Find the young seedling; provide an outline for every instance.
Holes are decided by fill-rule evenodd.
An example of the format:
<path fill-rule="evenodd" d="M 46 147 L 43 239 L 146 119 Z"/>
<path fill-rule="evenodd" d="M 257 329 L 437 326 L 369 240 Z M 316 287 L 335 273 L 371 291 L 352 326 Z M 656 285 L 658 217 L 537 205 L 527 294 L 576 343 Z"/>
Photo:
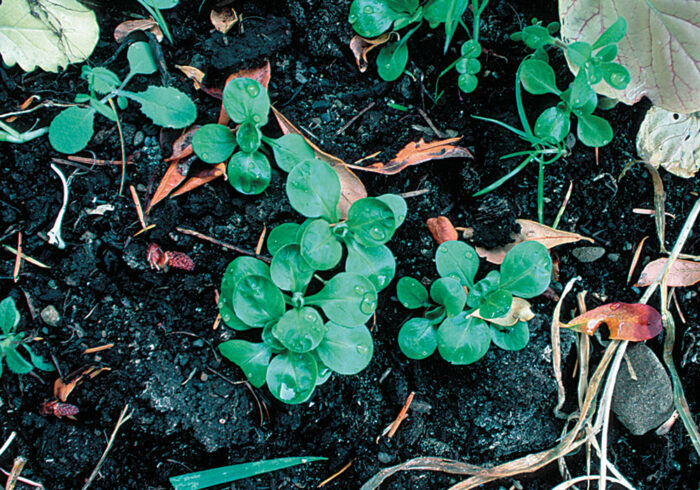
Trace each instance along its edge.
<path fill-rule="evenodd" d="M 2 358 L 11 371 L 17 374 L 26 374 L 30 372 L 35 368 L 45 371 L 53 371 L 54 367 L 50 364 L 44 361 L 41 356 L 35 354 L 31 348 L 24 340 L 24 333 L 16 331 L 21 318 L 14 301 L 11 297 L 6 297 L 0 304 L 0 377 L 2 374 Z M 25 360 L 18 351 L 19 347 L 23 349 L 30 355 L 30 361 Z"/>
<path fill-rule="evenodd" d="M 552 269 L 552 263 L 548 250 L 542 244 L 532 241 L 520 242 L 507 253 L 499 271 L 492 271 L 475 283 L 475 278 L 479 265 L 479 258 L 475 250 L 466 243 L 458 241 L 447 241 L 438 246 L 435 259 L 438 273 L 441 277 L 432 283 L 430 293 L 416 278 L 402 277 L 397 284 L 397 295 L 403 306 L 410 309 L 425 309 L 424 315 L 407 321 L 401 328 L 398 338 L 399 345 L 403 353 L 411 359 L 423 359 L 434 353 L 436 349 L 443 358 L 453 364 L 461 365 L 473 363 L 485 355 L 492 341 L 499 347 L 506 350 L 519 350 L 527 345 L 529 338 L 528 321 L 534 316 L 525 300 L 540 295 L 550 284 Z"/>
<path fill-rule="evenodd" d="M 462 57 L 450 65 L 440 76 L 456 66 L 461 75 L 458 84 L 463 91 L 473 91 L 476 86 L 476 74 L 481 69 L 477 59 L 481 51 L 478 41 L 480 16 L 488 1 L 471 0 L 473 15 L 473 33 L 462 23 L 462 16 L 469 5 L 469 0 L 429 0 L 422 5 L 416 0 L 353 0 L 348 17 L 349 22 L 360 36 L 371 38 L 379 36 L 390 30 L 395 40 L 389 41 L 380 51 L 377 58 L 377 67 L 379 76 L 386 81 L 396 80 L 404 71 L 409 57 L 407 42 L 413 33 L 421 26 L 423 21 L 427 21 L 432 29 L 444 24 L 445 34 L 444 52 L 446 53 L 458 26 L 462 25 L 468 33 L 472 35 L 472 40 L 462 47 Z M 401 37 L 397 32 L 413 23 L 418 24 Z"/>
<path fill-rule="evenodd" d="M 308 218 L 303 224 L 285 223 L 273 229 L 267 238 L 267 247 L 273 258 L 270 265 L 249 257 L 237 257 L 228 267 L 223 277 L 218 307 L 224 324 L 236 330 L 261 329 L 261 344 L 235 339 L 219 345 L 222 354 L 241 368 L 250 382 L 257 387 L 267 384 L 273 395 L 283 402 L 294 404 L 308 400 L 315 387 L 326 381 L 334 371 L 339 374 L 356 374 L 367 366 L 373 354 L 372 338 L 365 324 L 375 312 L 378 292 L 388 285 L 395 273 L 395 259 L 385 244 L 405 218 L 406 206 L 402 198 L 392 195 L 360 199 L 351 206 L 347 220 L 341 221 L 339 216 L 340 182 L 336 172 L 327 164 L 318 160 L 307 160 L 297 164 L 291 171 L 287 183 L 287 193 L 293 208 Z M 343 243 L 347 249 L 345 272 L 339 272 L 326 282 L 318 277 L 315 272 L 336 268 L 343 255 Z M 307 295 L 307 289 L 314 276 L 325 284 L 318 293 Z"/>
<path fill-rule="evenodd" d="M 533 161 L 539 164 L 538 195 L 538 219 L 543 223 L 543 167 L 554 162 L 566 154 L 565 140 L 570 131 L 572 115 L 577 118 L 577 138 L 585 145 L 591 147 L 606 146 L 613 138 L 612 128 L 606 120 L 593 114 L 599 103 L 594 86 L 604 80 L 613 88 L 622 89 L 629 83 L 630 77 L 628 70 L 622 65 L 612 62 L 617 53 L 617 44 L 626 34 L 626 21 L 620 18 L 591 45 L 583 42 L 567 43 L 553 35 L 559 28 L 559 23 L 552 23 L 545 27 L 537 20 L 511 37 L 516 40 L 521 40 L 535 52 L 521 62 L 516 75 L 516 106 L 523 129 L 519 129 L 496 120 L 476 116 L 472 117 L 498 124 L 530 143 L 531 149 L 506 155 L 501 158 L 520 156 L 526 157 L 519 165 L 505 176 L 475 194 L 482 195 L 495 189 L 518 173 Z M 555 73 L 549 62 L 549 56 L 544 48 L 554 46 L 564 51 L 577 75 L 567 89 L 562 91 L 557 87 Z M 530 124 L 522 102 L 521 83 L 527 92 L 536 95 L 552 93 L 559 96 L 559 102 L 543 111 L 535 122 L 534 128 Z"/>
<path fill-rule="evenodd" d="M 149 13 L 157 23 L 170 43 L 173 44 L 173 39 L 167 24 L 160 10 L 165 10 L 173 8 L 179 3 L 179 0 L 137 0 Z"/>
<path fill-rule="evenodd" d="M 268 158 L 261 150 L 263 142 L 270 146 L 279 167 L 288 173 L 300 162 L 314 158 L 314 152 L 300 135 L 288 134 L 278 138 L 272 138 L 262 135 L 261 128 L 267 124 L 270 110 L 270 101 L 268 93 L 264 86 L 254 79 L 244 78 L 235 78 L 227 83 L 223 91 L 223 106 L 230 119 L 240 126 L 235 130 L 220 124 L 205 124 L 195 134 L 192 141 L 192 147 L 196 155 L 206 163 L 217 164 L 228 160 L 227 169 L 228 182 L 238 191 L 244 194 L 259 194 L 267 188 L 271 179 L 271 168 Z"/>
<path fill-rule="evenodd" d="M 150 75 L 158 70 L 148 44 L 144 42 L 134 42 L 128 49 L 129 72 L 123 81 L 113 72 L 106 68 L 83 66 L 82 77 L 87 80 L 89 93 L 76 95 L 74 102 L 88 106 L 74 106 L 60 112 L 52 121 L 49 127 L 49 140 L 54 149 L 62 153 L 73 154 L 85 148 L 94 134 L 93 123 L 96 112 L 117 123 L 118 117 L 115 105 L 123 110 L 128 106 L 128 98 L 141 104 L 140 110 L 157 125 L 172 128 L 183 128 L 193 123 L 196 117 L 196 107 L 188 96 L 174 87 L 149 86 L 144 92 L 132 92 L 123 89 L 136 75 Z"/>

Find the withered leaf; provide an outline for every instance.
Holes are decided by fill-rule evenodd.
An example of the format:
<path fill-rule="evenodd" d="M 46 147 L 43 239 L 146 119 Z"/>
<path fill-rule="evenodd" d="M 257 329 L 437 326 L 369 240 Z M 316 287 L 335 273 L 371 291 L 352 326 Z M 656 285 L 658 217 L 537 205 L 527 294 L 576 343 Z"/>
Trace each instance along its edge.
<path fill-rule="evenodd" d="M 443 216 L 430 218 L 425 222 L 431 234 L 438 244 L 440 244 L 446 241 L 458 240 L 459 236 L 457 231 L 447 217 Z"/>
<path fill-rule="evenodd" d="M 661 314 L 651 306 L 638 303 L 631 304 L 627 303 L 610 303 L 598 307 L 574 318 L 568 323 L 562 323 L 562 326 L 592 336 L 602 323 L 607 324 L 610 334 L 610 340 L 625 340 L 634 342 L 647 340 L 656 337 L 662 330 Z"/>
<path fill-rule="evenodd" d="M 184 159 L 173 160 L 159 184 L 147 208 L 146 213 L 148 213 L 152 207 L 166 197 L 178 186 L 186 179 L 186 176 L 192 164 L 196 160 L 197 156 L 191 156 Z"/>
<path fill-rule="evenodd" d="M 356 34 L 351 40 L 349 44 L 350 48 L 354 55 L 358 69 L 362 73 L 367 70 L 368 66 L 367 54 L 374 48 L 387 42 L 390 37 L 390 32 L 387 32 L 378 37 L 371 39 L 364 38 Z"/>
<path fill-rule="evenodd" d="M 531 309 L 530 303 L 522 298 L 514 297 L 509 312 L 503 317 L 487 319 L 490 322 L 505 327 L 513 326 L 519 321 L 526 322 L 530 320 L 535 316 Z M 472 316 L 483 319 L 480 315 L 480 310 L 477 310 L 471 314 Z"/>
<path fill-rule="evenodd" d="M 161 42 L 163 38 L 163 33 L 155 20 L 150 18 L 148 19 L 138 19 L 125 21 L 121 23 L 115 28 L 114 35 L 115 40 L 119 43 L 123 42 L 129 34 L 137 30 L 150 31 L 155 37 L 158 42 Z"/>
<path fill-rule="evenodd" d="M 65 377 L 71 380 L 67 382 L 61 378 L 57 378 L 54 383 L 53 390 L 54 397 L 60 401 L 65 402 L 70 394 L 78 385 L 83 383 L 87 378 L 91 379 L 105 371 L 110 371 L 111 369 L 107 367 L 102 367 L 98 368 L 94 366 L 89 366 L 82 371 L 74 372 Z"/>
<path fill-rule="evenodd" d="M 200 70 L 194 67 L 185 65 L 175 65 L 176 69 L 177 68 L 189 78 L 193 83 L 195 90 L 199 90 L 202 86 L 203 81 L 205 74 Z"/>
<path fill-rule="evenodd" d="M 671 266 L 667 275 L 667 286 L 672 287 L 686 287 L 691 286 L 700 282 L 700 262 L 677 259 Z M 651 262 L 645 266 L 636 285 L 638 287 L 645 287 L 651 285 L 665 267 L 668 259 L 666 258 L 661 258 Z"/>
<path fill-rule="evenodd" d="M 216 30 L 225 34 L 238 22 L 239 18 L 236 11 L 229 7 L 225 7 L 220 9 L 212 9 L 210 13 L 210 21 Z"/>
<path fill-rule="evenodd" d="M 182 186 L 169 196 L 172 198 L 179 196 L 194 189 L 212 181 L 224 175 L 226 171 L 226 163 L 221 163 L 211 166 L 193 174 Z"/>
<path fill-rule="evenodd" d="M 163 161 L 169 162 L 175 160 L 182 159 L 191 156 L 193 152 L 191 145 L 193 136 L 200 127 L 199 125 L 194 125 L 189 127 L 186 131 L 175 140 L 172 145 L 173 151 L 170 157 L 167 158 Z"/>

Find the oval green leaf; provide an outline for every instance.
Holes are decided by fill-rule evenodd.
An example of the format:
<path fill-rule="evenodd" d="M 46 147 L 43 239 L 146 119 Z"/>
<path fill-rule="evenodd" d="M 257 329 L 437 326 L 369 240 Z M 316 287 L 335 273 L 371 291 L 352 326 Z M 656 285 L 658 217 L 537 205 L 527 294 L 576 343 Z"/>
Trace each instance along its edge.
<path fill-rule="evenodd" d="M 556 144 L 564 140 L 570 131 L 570 113 L 557 105 L 544 110 L 537 119 L 535 124 L 534 131 L 536 136 L 551 144 Z"/>
<path fill-rule="evenodd" d="M 260 148 L 262 136 L 260 129 L 252 123 L 248 122 L 241 124 L 236 133 L 236 142 L 244 153 L 251 153 L 255 152 Z"/>
<path fill-rule="evenodd" d="M 266 381 L 271 393 L 280 401 L 290 404 L 301 404 L 310 398 L 316 385 L 318 370 L 314 356 L 308 353 L 299 354 L 297 353 L 285 352 L 274 357 L 267 368 Z"/>
<path fill-rule="evenodd" d="M 284 223 L 274 228 L 269 234 L 267 240 L 267 247 L 270 254 L 274 256 L 280 249 L 286 245 L 296 243 L 297 239 L 297 232 L 299 231 L 300 225 L 295 223 Z"/>
<path fill-rule="evenodd" d="M 304 139 L 301 135 L 290 133 L 276 139 L 269 138 L 265 140 L 272 148 L 275 160 L 280 168 L 288 173 L 298 164 L 307 160 L 311 160 L 315 158 L 315 154 L 313 150 Z"/>
<path fill-rule="evenodd" d="M 13 333 L 20 321 L 20 315 L 17 309 L 13 298 L 8 296 L 0 303 L 0 328 L 5 336 Z"/>
<path fill-rule="evenodd" d="M 472 363 L 482 358 L 489 349 L 491 340 L 490 328 L 483 320 L 472 317 L 467 317 L 463 314 L 457 317 L 445 319 L 437 330 L 438 351 L 445 360 L 456 365 L 464 365 Z"/>
<path fill-rule="evenodd" d="M 500 287 L 510 292 L 515 296 L 528 299 L 542 294 L 550 284 L 552 273 L 552 262 L 549 252 L 545 246 L 535 241 L 525 241 L 514 246 L 506 255 L 500 268 Z"/>
<path fill-rule="evenodd" d="M 323 339 L 326 332 L 326 328 L 320 314 L 312 307 L 305 306 L 299 309 L 292 309 L 286 312 L 273 328 L 272 332 L 282 345 L 291 351 L 299 353 L 308 352 L 318 347 Z"/>
<path fill-rule="evenodd" d="M 251 326 L 256 327 L 264 327 L 266 323 L 277 320 L 284 314 L 285 308 L 284 297 L 277 287 L 269 278 L 258 275 L 249 275 L 240 280 L 235 290 L 234 297 L 234 310 L 236 314 L 242 321 Z"/>
<path fill-rule="evenodd" d="M 347 224 L 348 228 L 353 234 L 354 238 L 358 243 L 367 247 L 376 247 L 384 244 L 390 240 L 396 228 L 396 221 L 392 208 L 377 198 L 368 197 L 357 200 L 353 203 L 348 212 Z"/>
<path fill-rule="evenodd" d="M 438 272 L 441 277 L 450 277 L 460 282 L 462 286 L 471 288 L 477 271 L 479 266 L 479 258 L 474 248 L 464 242 L 452 240 L 442 243 L 438 248 L 436 252 L 436 267 Z"/>
<path fill-rule="evenodd" d="M 71 107 L 59 113 L 52 121 L 49 126 L 49 141 L 52 147 L 57 151 L 67 154 L 73 154 L 84 149 L 92 138 L 94 132 L 93 125 L 95 110 L 91 108 Z"/>
<path fill-rule="evenodd" d="M 445 278 L 441 278 L 433 282 L 430 291 L 431 298 L 438 304 L 444 306 L 448 316 L 452 317 L 461 313 L 466 303 L 467 296 L 463 287 L 460 282 L 450 277 Z"/>
<path fill-rule="evenodd" d="M 222 355 L 232 362 L 240 367 L 248 380 L 254 387 L 259 388 L 265 384 L 266 379 L 266 375 L 272 352 L 271 348 L 263 343 L 253 343 L 238 339 L 234 339 L 221 343 L 218 347 Z"/>
<path fill-rule="evenodd" d="M 388 6 L 386 0 L 354 0 L 350 7 L 348 21 L 359 35 L 365 37 L 375 37 L 380 35 L 389 29 L 394 21 L 402 15 Z"/>
<path fill-rule="evenodd" d="M 437 332 L 433 325 L 429 320 L 422 318 L 413 318 L 404 323 L 400 330 L 398 337 L 398 342 L 401 350 L 408 358 L 418 360 L 427 358 L 434 353 L 437 347 Z"/>
<path fill-rule="evenodd" d="M 412 309 L 420 308 L 428 305 L 429 296 L 427 289 L 423 286 L 421 282 L 414 278 L 410 277 L 403 277 L 399 279 L 396 288 L 397 292 L 397 296 L 400 302 L 405 308 Z"/>
<path fill-rule="evenodd" d="M 402 225 L 405 220 L 407 213 L 407 205 L 405 200 L 401 196 L 394 194 L 382 194 L 376 198 L 388 205 L 394 213 L 395 223 L 395 229 L 398 229 Z"/>
<path fill-rule="evenodd" d="M 578 114 L 577 137 L 584 145 L 591 147 L 601 147 L 606 145 L 612 141 L 613 133 L 611 126 L 606 120 L 598 116 L 587 114 Z"/>
<path fill-rule="evenodd" d="M 249 153 L 241 152 L 236 152 L 229 161 L 227 168 L 227 174 L 230 184 L 239 192 L 248 195 L 260 194 L 266 189 L 270 182 L 271 178 L 271 168 L 266 156 L 260 152 Z"/>
<path fill-rule="evenodd" d="M 234 122 L 240 124 L 247 122 L 259 127 L 264 126 L 268 120 L 268 114 L 270 110 L 270 101 L 267 90 L 258 81 L 247 78 L 235 78 L 226 84 L 222 94 L 224 109 Z"/>
<path fill-rule="evenodd" d="M 157 67 L 150 48 L 147 42 L 139 41 L 131 44 L 128 49 L 127 53 L 127 57 L 129 64 L 129 68 L 130 74 L 138 74 L 149 75 L 157 71 Z"/>
<path fill-rule="evenodd" d="M 519 70 L 519 77 L 525 89 L 532 94 L 539 95 L 548 93 L 559 94 L 560 92 L 556 85 L 556 80 L 554 71 L 548 63 L 537 59 L 527 59 L 521 63 Z"/>
<path fill-rule="evenodd" d="M 202 161 L 212 164 L 217 164 L 226 161 L 232 154 L 236 147 L 236 138 L 228 127 L 218 124 L 206 124 L 198 129 L 195 133 L 192 139 L 192 148 L 194 152 Z"/>
<path fill-rule="evenodd" d="M 317 305 L 321 307 L 326 315 L 330 320 L 343 326 L 351 327 L 363 324 L 374 314 L 377 304 L 377 294 L 371 281 L 358 274 L 344 272 L 336 275 L 326 283 L 320 292 L 305 299 L 306 305 Z"/>
<path fill-rule="evenodd" d="M 317 159 L 300 162 L 290 171 L 286 184 L 286 191 L 292 207 L 302 215 L 311 218 L 323 217 L 327 221 L 335 223 L 338 219 L 337 208 L 341 193 L 341 184 L 337 173 L 327 164 Z"/>
<path fill-rule="evenodd" d="M 270 273 L 273 281 L 281 290 L 296 292 L 303 292 L 313 276 L 314 270 L 302 256 L 298 245 L 294 244 L 288 244 L 278 251 L 273 258 L 270 267 Z"/>
<path fill-rule="evenodd" d="M 377 70 L 380 77 L 386 81 L 393 81 L 399 78 L 404 71 L 409 57 L 408 48 L 406 42 L 392 42 L 382 47 L 377 57 Z"/>
<path fill-rule="evenodd" d="M 491 338 L 495 345 L 505 350 L 515 351 L 523 349 L 529 343 L 529 330 L 527 322 L 517 322 L 516 324 L 510 327 L 503 327 L 495 325 L 490 325 L 491 333 Z"/>
<path fill-rule="evenodd" d="M 378 292 L 387 287 L 395 275 L 396 263 L 394 256 L 390 249 L 384 245 L 376 247 L 365 247 L 360 245 L 351 239 L 347 239 L 346 244 L 348 253 L 345 264 L 345 271 L 359 274 L 369 278 Z"/>
<path fill-rule="evenodd" d="M 27 361 L 18 353 L 14 347 L 9 346 L 4 348 L 5 360 L 9 369 L 17 374 L 27 374 L 33 370 L 32 364 Z"/>
<path fill-rule="evenodd" d="M 309 223 L 305 228 L 299 243 L 301 254 L 306 261 L 316 270 L 328 270 L 333 268 L 340 262 L 342 255 L 342 247 L 337 237 L 332 231 L 328 223 L 322 219 L 317 219 Z"/>
<path fill-rule="evenodd" d="M 323 363 L 335 372 L 344 375 L 354 375 L 366 368 L 371 360 L 373 353 L 373 342 L 371 334 L 365 325 L 360 325 L 353 327 L 347 327 L 339 325 L 331 321 L 326 323 L 327 332 L 316 352 Z"/>

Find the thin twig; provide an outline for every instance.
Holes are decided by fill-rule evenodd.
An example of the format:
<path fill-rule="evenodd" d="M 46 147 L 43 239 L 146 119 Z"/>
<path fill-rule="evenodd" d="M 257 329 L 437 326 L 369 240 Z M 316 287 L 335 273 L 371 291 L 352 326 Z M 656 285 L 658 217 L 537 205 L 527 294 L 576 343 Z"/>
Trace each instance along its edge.
<path fill-rule="evenodd" d="M 83 485 L 82 490 L 87 490 L 97 476 L 113 444 L 117 434 L 122 425 L 131 418 L 133 410 L 129 412 L 129 405 L 126 403 L 118 419 L 115 427 L 110 437 L 107 445 L 100 459 L 85 484 Z"/>
<path fill-rule="evenodd" d="M 7 449 L 13 441 L 16 436 L 16 432 L 12 431 L 10 435 L 3 445 L 0 448 L 0 455 L 2 455 Z"/>
<path fill-rule="evenodd" d="M 18 232 L 17 249 L 16 258 L 14 267 L 13 272 L 13 280 L 16 284 L 19 277 L 22 261 L 22 231 Z"/>
<path fill-rule="evenodd" d="M 321 488 L 329 483 L 335 479 L 343 473 L 348 469 L 349 469 L 355 459 L 354 458 L 351 460 L 339 470 L 335 473 L 321 482 L 317 487 L 317 488 Z"/>
<path fill-rule="evenodd" d="M 373 100 L 371 103 L 361 110 L 354 116 L 344 125 L 336 131 L 336 136 L 341 134 L 356 121 L 365 113 L 373 107 L 377 103 Z"/>
<path fill-rule="evenodd" d="M 244 255 L 252 256 L 267 263 L 271 263 L 271 259 L 266 257 L 230 244 L 224 242 L 196 231 L 180 227 L 176 227 L 176 230 L 181 233 L 198 238 L 234 251 Z"/>
<path fill-rule="evenodd" d="M 21 456 L 15 458 L 12 469 L 5 485 L 5 490 L 14 490 L 14 489 L 22 471 L 27 461 L 27 459 Z"/>
<path fill-rule="evenodd" d="M 21 255 L 22 259 L 36 266 L 47 269 L 50 269 L 51 267 L 37 260 L 30 257 L 25 254 L 20 252 L 16 249 L 7 245 L 3 245 L 4 249 L 16 255 L 19 253 Z"/>
<path fill-rule="evenodd" d="M 417 109 L 417 110 L 438 138 L 445 139 L 446 137 L 435 125 L 431 119 L 428 116 L 425 111 L 420 108 Z"/>

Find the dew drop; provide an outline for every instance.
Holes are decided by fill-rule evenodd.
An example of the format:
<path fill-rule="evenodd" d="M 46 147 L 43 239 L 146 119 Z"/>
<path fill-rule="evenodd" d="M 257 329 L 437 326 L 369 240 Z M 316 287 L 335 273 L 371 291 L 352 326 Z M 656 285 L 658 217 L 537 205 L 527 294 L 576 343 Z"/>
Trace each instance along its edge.
<path fill-rule="evenodd" d="M 439 250 L 440 253 L 445 254 L 448 252 L 447 248 L 445 247 L 440 247 Z"/>
<path fill-rule="evenodd" d="M 360 285 L 356 285 L 354 288 L 355 293 L 359 295 L 359 294 L 363 294 L 365 293 L 365 289 L 364 287 Z"/>
<path fill-rule="evenodd" d="M 359 354 L 367 354 L 369 351 L 368 347 L 364 345 L 358 345 L 357 344 L 356 349 Z"/>
<path fill-rule="evenodd" d="M 349 23 L 353 24 L 354 23 L 358 20 L 357 16 L 353 14 L 350 14 L 348 18 Z"/>
<path fill-rule="evenodd" d="M 248 93 L 251 97 L 256 97 L 260 92 L 258 85 L 254 83 L 251 83 L 247 85 L 246 89 Z"/>
<path fill-rule="evenodd" d="M 310 312 L 306 312 L 304 316 L 304 320 L 308 322 L 312 322 L 315 320 L 315 316 Z"/>
<path fill-rule="evenodd" d="M 231 319 L 230 315 L 225 315 L 222 317 L 223 321 L 228 323 Z"/>
<path fill-rule="evenodd" d="M 280 398 L 283 400 L 293 400 L 296 396 L 297 395 L 296 390 L 292 387 L 288 386 L 285 382 L 282 382 L 280 386 Z"/>
<path fill-rule="evenodd" d="M 373 7 L 369 6 L 365 6 L 363 10 L 365 14 L 370 14 L 374 13 L 374 11 Z"/>
<path fill-rule="evenodd" d="M 376 279 L 379 286 L 382 287 L 386 284 L 387 280 L 387 276 L 383 275 L 378 275 Z"/>
<path fill-rule="evenodd" d="M 376 226 L 370 229 L 370 235 L 373 239 L 378 240 L 383 240 L 386 238 L 386 234 L 384 230 L 379 227 Z"/>
<path fill-rule="evenodd" d="M 360 304 L 360 311 L 365 314 L 370 314 L 374 312 L 376 308 L 376 300 L 373 294 L 367 292 L 364 296 Z"/>

